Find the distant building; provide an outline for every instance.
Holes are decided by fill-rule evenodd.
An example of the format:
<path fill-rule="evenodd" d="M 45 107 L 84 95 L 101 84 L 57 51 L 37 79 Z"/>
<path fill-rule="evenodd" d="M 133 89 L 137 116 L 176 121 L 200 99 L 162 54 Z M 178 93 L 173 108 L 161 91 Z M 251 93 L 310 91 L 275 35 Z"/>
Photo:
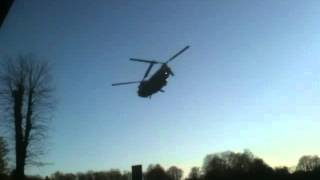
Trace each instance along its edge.
<path fill-rule="evenodd" d="M 143 178 L 142 169 L 142 165 L 135 165 L 133 166 L 132 167 L 132 180 L 142 180 Z"/>
<path fill-rule="evenodd" d="M 0 29 L 2 25 L 5 19 L 5 18 L 7 15 L 11 6 L 12 6 L 14 0 L 0 0 Z"/>

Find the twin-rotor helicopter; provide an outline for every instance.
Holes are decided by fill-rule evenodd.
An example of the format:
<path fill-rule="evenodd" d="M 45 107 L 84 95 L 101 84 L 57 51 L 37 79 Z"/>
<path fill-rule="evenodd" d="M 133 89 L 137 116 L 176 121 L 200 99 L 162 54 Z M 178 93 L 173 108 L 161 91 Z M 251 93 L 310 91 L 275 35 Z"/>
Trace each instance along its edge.
<path fill-rule="evenodd" d="M 170 62 L 189 48 L 191 46 L 187 46 L 175 54 L 165 62 L 161 62 L 153 60 L 149 60 L 133 58 L 130 58 L 131 61 L 143 62 L 144 63 L 149 63 L 149 66 L 146 71 L 141 81 L 124 82 L 120 83 L 115 83 L 111 86 L 115 86 L 131 84 L 140 83 L 138 87 L 138 92 L 137 92 L 140 97 L 147 97 L 151 98 L 152 95 L 160 91 L 160 92 L 164 92 L 163 87 L 167 85 L 167 79 L 168 79 L 170 75 L 174 77 L 174 74 L 168 64 Z M 152 68 L 155 64 L 162 64 L 160 68 L 148 79 L 146 79 L 148 76 Z"/>

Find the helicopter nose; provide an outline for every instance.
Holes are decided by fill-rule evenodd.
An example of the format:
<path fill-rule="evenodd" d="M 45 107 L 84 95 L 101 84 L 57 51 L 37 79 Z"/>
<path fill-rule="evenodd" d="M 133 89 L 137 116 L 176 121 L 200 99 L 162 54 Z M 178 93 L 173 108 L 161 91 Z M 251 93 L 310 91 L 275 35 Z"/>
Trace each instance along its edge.
<path fill-rule="evenodd" d="M 173 76 L 174 76 L 174 74 L 170 69 L 169 72 L 165 72 L 165 75 L 169 76 L 167 75 L 169 74 Z"/>

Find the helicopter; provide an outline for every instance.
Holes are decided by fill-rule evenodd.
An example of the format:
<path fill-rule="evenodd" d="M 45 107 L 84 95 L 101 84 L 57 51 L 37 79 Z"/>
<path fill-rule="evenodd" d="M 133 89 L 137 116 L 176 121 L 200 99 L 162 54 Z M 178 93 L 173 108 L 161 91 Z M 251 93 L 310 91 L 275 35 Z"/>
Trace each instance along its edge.
<path fill-rule="evenodd" d="M 191 47 L 188 45 L 175 54 L 165 62 L 161 62 L 153 60 L 140 59 L 136 58 L 130 58 L 129 60 L 138 62 L 149 63 L 149 65 L 142 79 L 143 80 L 137 81 L 125 82 L 112 84 L 112 86 L 126 85 L 131 84 L 135 84 L 140 83 L 138 87 L 138 91 L 137 92 L 138 96 L 146 98 L 147 97 L 151 98 L 152 95 L 158 92 L 164 92 L 163 87 L 167 85 L 167 79 L 171 76 L 169 75 L 174 76 L 174 74 L 168 64 L 170 62 L 185 51 Z M 155 64 L 161 64 L 161 67 L 148 79 L 146 79 L 148 76 L 152 68 Z"/>

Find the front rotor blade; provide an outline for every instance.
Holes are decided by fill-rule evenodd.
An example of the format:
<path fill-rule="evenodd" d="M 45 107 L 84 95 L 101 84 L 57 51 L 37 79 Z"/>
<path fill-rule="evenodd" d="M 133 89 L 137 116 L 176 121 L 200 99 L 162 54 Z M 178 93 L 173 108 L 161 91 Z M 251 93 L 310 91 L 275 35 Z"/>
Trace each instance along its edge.
<path fill-rule="evenodd" d="M 152 60 L 139 59 L 135 58 L 130 58 L 131 61 L 135 61 L 147 63 L 161 64 L 163 62 L 160 62 Z"/>
<path fill-rule="evenodd" d="M 175 74 L 170 70 L 169 74 L 170 72 L 170 75 L 174 76 Z"/>
<path fill-rule="evenodd" d="M 167 63 L 171 61 L 181 54 L 189 48 L 191 47 L 189 45 L 187 46 L 181 50 L 173 56 L 167 61 L 165 62 Z"/>
<path fill-rule="evenodd" d="M 133 82 L 129 82 L 115 83 L 111 85 L 113 86 L 125 85 L 138 83 L 142 82 L 140 81 L 131 81 Z"/>
<path fill-rule="evenodd" d="M 144 79 L 147 77 L 152 68 L 154 64 L 155 63 L 151 63 L 148 68 L 143 78 Z"/>

